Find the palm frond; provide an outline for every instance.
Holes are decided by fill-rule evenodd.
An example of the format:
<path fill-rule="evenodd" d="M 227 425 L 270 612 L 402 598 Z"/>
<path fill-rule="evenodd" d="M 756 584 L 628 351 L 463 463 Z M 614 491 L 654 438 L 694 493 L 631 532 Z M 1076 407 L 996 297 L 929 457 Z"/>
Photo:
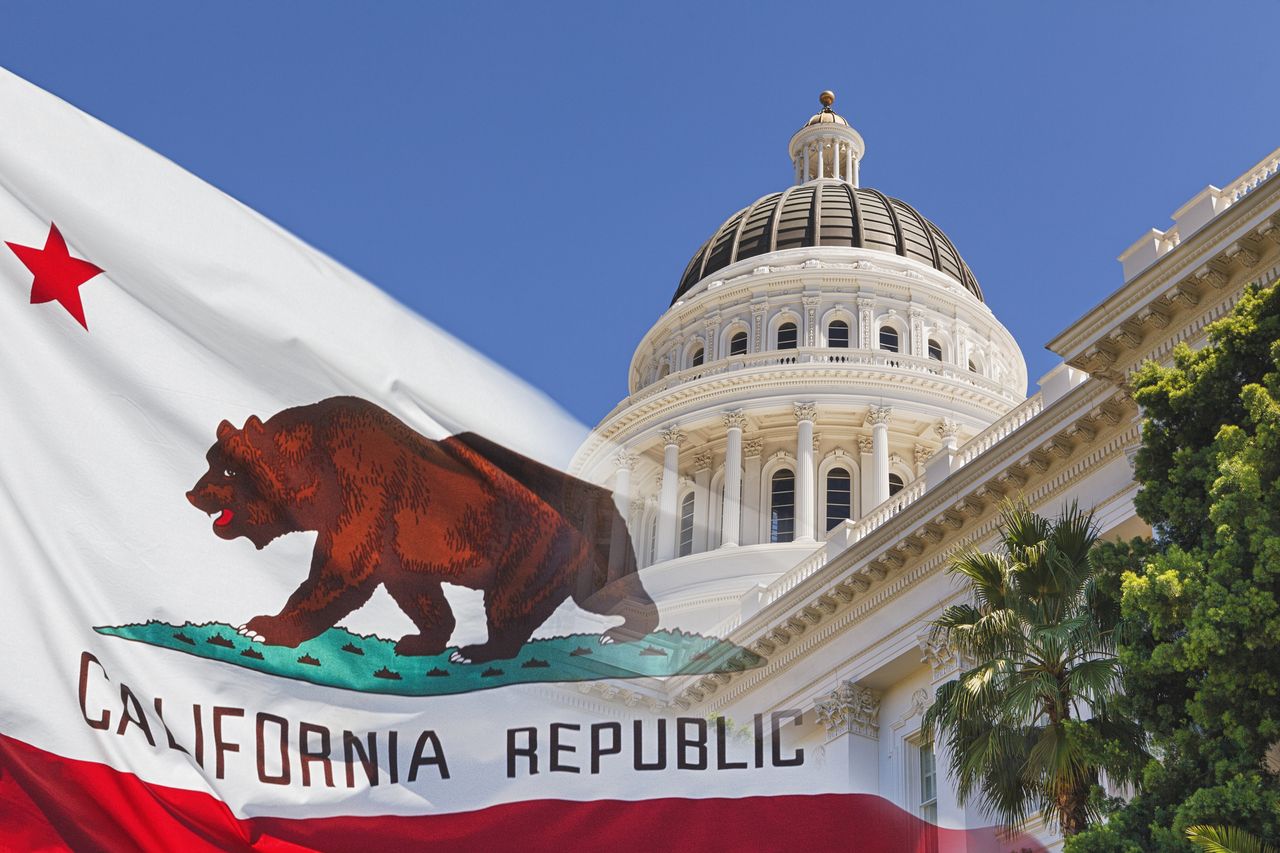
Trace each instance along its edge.
<path fill-rule="evenodd" d="M 1197 825 L 1188 827 L 1186 831 L 1187 837 L 1190 842 L 1208 853 L 1277 853 L 1275 847 L 1242 830 L 1232 827 Z"/>

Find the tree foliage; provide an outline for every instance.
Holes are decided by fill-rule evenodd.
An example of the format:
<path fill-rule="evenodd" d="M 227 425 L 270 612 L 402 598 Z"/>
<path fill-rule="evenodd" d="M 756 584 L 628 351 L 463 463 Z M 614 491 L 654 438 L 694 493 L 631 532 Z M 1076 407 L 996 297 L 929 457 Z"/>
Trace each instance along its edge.
<path fill-rule="evenodd" d="M 1109 545 L 1100 556 L 1098 584 L 1106 607 L 1120 609 L 1125 624 L 1117 652 L 1125 673 L 1125 705 L 1147 732 L 1154 756 L 1144 769 L 1139 794 L 1101 825 L 1070 841 L 1068 851 L 1192 850 L 1185 829 L 1196 824 L 1227 825 L 1268 840 L 1280 837 L 1280 781 L 1264 769 L 1263 756 L 1280 737 L 1280 289 L 1247 289 L 1233 313 L 1209 327 L 1209 343 L 1198 351 L 1180 344 L 1169 367 L 1147 363 L 1133 378 L 1133 395 L 1144 411 L 1143 444 L 1137 456 L 1138 512 L 1155 528 L 1155 540 Z"/>
<path fill-rule="evenodd" d="M 1009 506 L 1001 514 L 1000 550 L 994 554 L 972 549 L 955 556 L 949 570 L 967 580 L 974 602 L 949 606 L 934 625 L 962 655 L 978 663 L 941 687 L 923 722 L 926 728 L 936 728 L 947 749 L 962 802 L 978 793 L 1003 821 L 1017 827 L 1040 812 L 1057 822 L 1065 836 L 1081 831 L 1095 809 L 1099 770 L 1125 778 L 1134 770 L 1142 739 L 1136 727 L 1113 709 L 1120 676 L 1113 641 L 1114 622 L 1106 619 L 1107 610 L 1095 606 L 1090 554 L 1098 537 L 1090 516 L 1072 506 L 1058 520 L 1048 520 L 1022 507 Z M 1107 751 L 1106 746 L 1117 744 L 1127 748 Z"/>

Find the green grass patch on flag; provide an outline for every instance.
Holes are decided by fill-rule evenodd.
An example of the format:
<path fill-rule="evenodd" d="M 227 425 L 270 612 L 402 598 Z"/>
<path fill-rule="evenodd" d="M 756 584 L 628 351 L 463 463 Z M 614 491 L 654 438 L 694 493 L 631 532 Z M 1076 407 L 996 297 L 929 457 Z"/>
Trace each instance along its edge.
<path fill-rule="evenodd" d="M 530 640 L 515 658 L 479 664 L 459 664 L 448 660 L 453 647 L 435 656 L 397 656 L 392 640 L 355 634 L 336 627 L 294 648 L 250 642 L 226 623 L 172 624 L 151 620 L 145 623 L 94 628 L 97 632 L 251 669 L 266 674 L 355 691 L 410 696 L 448 695 L 521 683 L 571 682 L 743 671 L 763 664 L 763 659 L 746 649 L 713 637 L 678 631 L 656 631 L 638 642 L 601 644 L 596 633 Z"/>

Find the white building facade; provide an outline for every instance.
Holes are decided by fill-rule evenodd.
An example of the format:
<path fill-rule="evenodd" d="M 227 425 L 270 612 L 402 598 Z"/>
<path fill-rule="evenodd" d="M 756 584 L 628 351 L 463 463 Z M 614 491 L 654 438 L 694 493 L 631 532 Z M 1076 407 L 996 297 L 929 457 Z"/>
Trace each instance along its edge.
<path fill-rule="evenodd" d="M 935 755 L 919 724 L 936 688 L 963 667 L 955 652 L 930 640 L 928 624 L 963 593 L 946 571 L 949 556 L 961 546 L 993 542 L 999 500 L 1019 497 L 1040 513 L 1054 516 L 1071 500 L 1093 511 L 1105 538 L 1149 533 L 1134 511 L 1133 455 L 1141 439 L 1138 412 L 1124 387 L 1128 373 L 1146 359 L 1164 360 L 1178 341 L 1201 342 L 1205 325 L 1230 310 L 1246 283 L 1280 277 L 1280 150 L 1224 189 L 1209 186 L 1176 212 L 1174 227 L 1149 232 L 1122 255 L 1125 284 L 1048 344 L 1062 360 L 1027 398 L 1027 371 L 1019 345 L 986 306 L 977 281 L 945 234 L 909 205 L 859 183 L 865 143 L 822 95 L 823 108 L 791 138 L 788 148 L 796 183 L 747 205 L 719 226 L 691 260 L 668 309 L 639 343 L 630 367 L 627 397 L 604 418 L 573 461 L 576 475 L 611 487 L 631 531 L 645 586 L 660 604 L 664 626 L 717 634 L 759 653 L 765 665 L 739 673 L 591 687 L 592 698 L 736 718 L 772 708 L 805 708 L 807 746 L 826 763 L 842 767 L 851 792 L 875 793 L 932 822 L 960 828 L 993 823 L 977 806 L 960 807 L 946 773 L 947 755 Z"/>

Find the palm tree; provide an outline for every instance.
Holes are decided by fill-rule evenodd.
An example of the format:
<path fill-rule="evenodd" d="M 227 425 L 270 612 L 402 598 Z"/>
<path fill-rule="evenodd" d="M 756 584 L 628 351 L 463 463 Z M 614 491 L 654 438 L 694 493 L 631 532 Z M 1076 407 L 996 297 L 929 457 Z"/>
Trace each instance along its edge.
<path fill-rule="evenodd" d="M 1114 708 L 1121 675 L 1115 652 L 1113 609 L 1095 601 L 1091 552 L 1099 537 L 1092 518 L 1073 504 L 1054 522 L 1021 507 L 1007 503 L 1001 510 L 999 552 L 986 554 L 973 547 L 954 556 L 948 571 L 966 580 L 974 602 L 949 606 L 932 628 L 974 666 L 940 687 L 923 723 L 947 748 L 962 804 L 978 794 L 1003 822 L 1019 828 L 1035 813 L 1056 821 L 1064 838 L 1080 832 L 1094 815 L 1090 795 L 1104 769 L 1113 782 L 1134 782 L 1143 752 L 1141 729 Z"/>

